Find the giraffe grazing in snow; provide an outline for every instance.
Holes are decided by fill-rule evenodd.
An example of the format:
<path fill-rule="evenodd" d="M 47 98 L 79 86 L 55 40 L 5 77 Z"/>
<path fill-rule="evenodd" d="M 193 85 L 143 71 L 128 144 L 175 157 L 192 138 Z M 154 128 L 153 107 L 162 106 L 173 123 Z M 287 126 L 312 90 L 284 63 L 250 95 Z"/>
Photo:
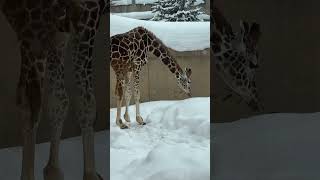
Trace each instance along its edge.
<path fill-rule="evenodd" d="M 244 21 L 240 21 L 241 32 L 238 34 L 234 33 L 231 26 L 219 10 L 215 7 L 213 7 L 211 18 L 213 18 L 213 29 L 211 37 L 212 48 L 214 57 L 215 69 L 217 73 L 235 94 L 239 95 L 248 105 L 253 111 L 261 111 L 263 108 L 261 103 L 258 97 L 258 93 L 255 81 L 255 76 L 259 63 L 258 58 L 257 44 L 261 34 L 260 29 L 260 25 L 256 23 L 249 23 Z"/>
<path fill-rule="evenodd" d="M 116 123 L 122 130 L 130 127 L 121 120 L 121 109 L 123 98 L 125 99 L 126 110 L 125 111 L 124 118 L 128 124 L 131 121 L 128 113 L 128 108 L 132 94 L 131 86 L 133 82 L 135 105 L 136 103 L 136 120 L 139 125 L 146 125 L 140 114 L 139 104 L 140 96 L 139 84 L 141 68 L 147 63 L 147 53 L 151 53 L 162 60 L 162 61 L 176 77 L 179 86 L 190 98 L 191 94 L 191 69 L 187 68 L 183 71 L 175 59 L 170 55 L 167 47 L 163 44 L 161 40 L 148 30 L 142 27 L 137 27 L 125 33 L 111 36 L 111 66 L 115 72 L 117 81 L 116 84 L 115 93 L 117 97 L 117 110 Z"/>
<path fill-rule="evenodd" d="M 49 161 L 43 171 L 45 180 L 64 180 L 63 173 L 60 168 L 59 161 L 59 147 L 61 134 L 64 120 L 66 117 L 69 103 L 69 99 L 65 89 L 64 78 L 64 54 L 66 45 L 69 39 L 73 43 L 72 58 L 74 69 L 77 89 L 76 93 L 77 117 L 81 128 L 83 144 L 84 164 L 84 180 L 95 180 L 102 179 L 95 169 L 94 152 L 94 135 L 93 124 L 96 118 L 96 106 L 93 81 L 92 53 L 95 34 L 98 27 L 100 16 L 104 10 L 107 2 L 103 0 L 84 0 L 80 1 L 68 0 L 0 0 L 0 7 L 11 27 L 15 32 L 19 41 L 21 56 L 21 62 L 20 77 L 17 89 L 17 104 L 22 114 L 23 132 L 23 156 L 22 163 L 21 180 L 34 180 L 34 166 L 36 135 L 42 111 L 44 84 L 44 80 L 47 76 L 48 82 L 48 111 L 51 128 L 50 139 L 51 144 L 50 149 Z"/>

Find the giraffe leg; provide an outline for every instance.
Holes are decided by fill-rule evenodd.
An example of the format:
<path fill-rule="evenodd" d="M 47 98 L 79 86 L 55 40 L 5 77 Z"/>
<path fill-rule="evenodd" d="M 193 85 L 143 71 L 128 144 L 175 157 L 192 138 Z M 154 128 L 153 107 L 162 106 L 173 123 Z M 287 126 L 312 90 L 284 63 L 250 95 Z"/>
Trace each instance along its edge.
<path fill-rule="evenodd" d="M 131 88 L 132 76 L 132 72 L 128 72 L 126 78 L 125 83 L 126 81 L 125 86 L 125 99 L 126 107 L 125 111 L 124 118 L 128 123 L 130 123 L 130 119 L 128 110 L 129 108 L 131 98 L 132 94 Z"/>
<path fill-rule="evenodd" d="M 63 124 L 67 114 L 68 109 L 69 101 L 66 91 L 64 81 L 64 62 L 63 54 L 65 47 L 65 42 L 64 42 L 51 52 L 50 51 L 47 64 L 48 68 L 47 71 L 48 71 L 47 75 L 49 80 L 48 87 L 49 92 L 48 97 L 48 115 L 50 123 L 51 130 L 50 137 L 50 151 L 49 160 L 44 170 L 44 180 L 63 180 L 64 178 L 63 173 L 60 169 L 59 160 L 59 151 L 60 137 L 62 132 Z"/>
<path fill-rule="evenodd" d="M 139 80 L 140 82 L 139 72 L 135 72 L 134 83 L 134 96 L 136 107 L 136 120 L 139 125 L 143 125 L 147 124 L 143 121 L 143 119 L 140 114 L 140 101 L 139 103 L 140 99 L 140 85 L 138 84 L 140 84 Z"/>
<path fill-rule="evenodd" d="M 117 101 L 117 109 L 116 124 L 122 129 L 126 129 L 129 127 L 124 123 L 122 122 L 121 117 L 121 110 L 123 98 L 124 81 L 124 80 L 121 79 L 121 80 L 117 77 L 116 91 Z"/>
<path fill-rule="evenodd" d="M 96 172 L 95 164 L 94 139 L 94 130 L 93 125 L 96 119 L 96 104 L 94 88 L 93 79 L 93 58 L 87 53 L 93 51 L 93 41 L 89 41 L 94 37 L 87 37 L 90 38 L 86 41 L 84 40 L 87 36 L 81 33 L 79 34 L 77 33 L 73 35 L 73 45 L 75 46 L 73 50 L 73 60 L 75 75 L 77 89 L 75 93 L 75 106 L 77 118 L 80 124 L 83 145 L 84 171 L 83 180 L 97 180 L 102 179 L 100 175 Z"/>
<path fill-rule="evenodd" d="M 17 89 L 17 104 L 20 109 L 22 121 L 25 123 L 22 130 L 23 140 L 23 154 L 22 163 L 21 180 L 34 180 L 34 163 L 35 153 L 36 135 L 42 111 L 43 95 L 43 83 L 45 67 L 45 59 L 37 57 L 32 53 L 28 47 L 28 46 L 24 41 L 21 45 L 21 55 L 22 59 L 20 79 Z"/>

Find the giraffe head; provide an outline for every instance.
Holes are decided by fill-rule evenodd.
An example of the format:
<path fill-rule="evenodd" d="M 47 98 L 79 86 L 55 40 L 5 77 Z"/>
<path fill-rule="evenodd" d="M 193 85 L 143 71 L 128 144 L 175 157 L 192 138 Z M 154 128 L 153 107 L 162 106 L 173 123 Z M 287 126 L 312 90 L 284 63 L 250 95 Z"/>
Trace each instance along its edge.
<path fill-rule="evenodd" d="M 245 58 L 250 62 L 250 66 L 253 68 L 257 68 L 259 63 L 258 57 L 259 59 L 259 57 L 257 49 L 258 40 L 259 40 L 261 34 L 260 29 L 260 25 L 254 22 L 249 24 L 248 22 L 240 20 L 240 29 L 241 27 L 240 34 L 240 44 L 244 47 L 243 51 L 245 55 Z"/>
<path fill-rule="evenodd" d="M 191 74 L 192 72 L 190 68 L 185 68 L 185 70 L 181 70 L 180 73 L 176 73 L 176 74 L 178 85 L 190 98 L 191 96 Z"/>

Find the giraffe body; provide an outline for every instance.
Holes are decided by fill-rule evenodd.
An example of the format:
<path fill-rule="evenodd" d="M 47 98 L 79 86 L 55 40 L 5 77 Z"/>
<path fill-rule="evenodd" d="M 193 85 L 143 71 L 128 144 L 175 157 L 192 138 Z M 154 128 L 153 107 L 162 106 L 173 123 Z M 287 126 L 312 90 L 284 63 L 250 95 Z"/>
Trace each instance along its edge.
<path fill-rule="evenodd" d="M 191 97 L 191 82 L 190 78 L 191 74 L 191 69 L 187 68 L 183 71 L 175 59 L 170 55 L 167 47 L 150 31 L 143 27 L 137 27 L 125 33 L 116 35 L 111 37 L 111 66 L 115 72 L 117 80 L 116 85 L 115 93 L 117 97 L 117 111 L 116 124 L 122 128 L 128 128 L 128 125 L 122 122 L 121 117 L 121 108 L 123 99 L 125 99 L 126 109 L 124 116 L 124 119 L 128 122 L 130 122 L 128 111 L 128 108 L 132 94 L 132 85 L 133 87 L 133 91 L 136 107 L 136 121 L 143 126 L 145 123 L 140 115 L 140 109 L 139 104 L 140 96 L 140 92 L 139 88 L 140 84 L 140 72 L 142 68 L 148 61 L 148 54 L 151 53 L 160 59 L 169 69 L 174 75 L 180 88 Z"/>
<path fill-rule="evenodd" d="M 215 6 L 212 11 L 213 23 L 213 29 L 211 38 L 213 54 L 215 58 L 215 71 L 235 94 L 239 95 L 249 106 L 253 111 L 259 111 L 263 109 L 262 105 L 260 102 L 256 85 L 255 78 L 256 71 L 259 65 L 258 57 L 257 44 L 261 33 L 259 24 L 255 23 L 250 24 L 244 21 L 240 21 L 241 32 L 237 34 L 234 33 L 230 24 L 218 9 Z"/>
<path fill-rule="evenodd" d="M 69 39 L 73 45 L 73 59 L 74 69 L 77 88 L 76 96 L 77 102 L 78 120 L 82 131 L 84 159 L 84 180 L 95 180 L 102 179 L 95 171 L 93 137 L 94 139 L 93 123 L 96 117 L 95 100 L 93 89 L 92 71 L 92 50 L 96 31 L 98 27 L 99 20 L 102 10 L 106 4 L 104 0 L 86 0 L 82 1 L 66 0 L 0 0 L 0 7 L 17 36 L 20 45 L 21 59 L 21 64 L 20 77 L 17 89 L 17 104 L 21 111 L 23 127 L 23 154 L 21 180 L 34 180 L 34 166 L 36 135 L 42 111 L 43 101 L 43 83 L 45 78 L 49 80 L 48 87 L 48 110 L 51 129 L 51 140 L 49 161 L 44 169 L 44 180 L 63 180 L 63 174 L 59 166 L 59 147 L 63 124 L 67 114 L 69 101 L 64 82 L 64 55 L 66 46 Z"/>

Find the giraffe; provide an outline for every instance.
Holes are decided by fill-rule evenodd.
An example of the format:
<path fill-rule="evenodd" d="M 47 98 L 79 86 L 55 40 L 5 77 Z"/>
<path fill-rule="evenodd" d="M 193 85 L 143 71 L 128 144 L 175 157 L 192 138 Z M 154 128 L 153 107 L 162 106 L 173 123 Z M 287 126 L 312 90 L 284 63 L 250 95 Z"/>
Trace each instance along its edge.
<path fill-rule="evenodd" d="M 259 99 L 255 79 L 256 70 L 259 66 L 257 44 L 261 34 L 260 29 L 260 25 L 256 23 L 250 23 L 240 20 L 240 24 L 241 32 L 237 34 L 234 33 L 230 24 L 222 14 L 217 7 L 213 7 L 212 11 L 211 11 L 213 19 L 213 29 L 211 37 L 212 48 L 214 59 L 215 71 L 223 80 L 232 91 L 243 99 L 253 111 L 261 111 L 263 107 Z"/>
<path fill-rule="evenodd" d="M 191 81 L 190 77 L 192 72 L 190 68 L 186 68 L 183 70 L 175 59 L 170 54 L 168 49 L 163 42 L 150 31 L 143 27 L 139 26 L 125 33 L 115 35 L 111 37 L 111 52 L 110 56 L 111 61 L 110 64 L 115 72 L 117 81 L 116 84 L 115 93 L 117 97 L 117 108 L 116 123 L 121 129 L 125 129 L 129 128 L 130 120 L 128 108 L 132 94 L 132 84 L 134 91 L 134 97 L 136 108 L 136 120 L 139 125 L 144 125 L 146 124 L 140 114 L 140 109 L 139 105 L 140 95 L 139 85 L 140 79 L 140 73 L 141 69 L 148 61 L 148 53 L 151 53 L 162 60 L 163 64 L 167 66 L 171 72 L 176 78 L 178 86 L 191 98 Z M 125 106 L 126 106 L 124 118 L 128 124 L 123 123 L 120 117 L 121 115 L 121 108 L 123 99 L 125 99 Z"/>
<path fill-rule="evenodd" d="M 93 82 L 92 52 L 95 34 L 97 30 L 101 14 L 105 12 L 107 1 L 103 0 L 84 0 L 80 1 L 68 0 L 0 0 L 0 8 L 17 36 L 20 48 L 21 60 L 20 76 L 17 88 L 17 97 L 16 103 L 20 110 L 22 123 L 24 124 L 22 129 L 23 139 L 23 154 L 22 163 L 21 180 L 34 180 L 34 165 L 36 136 L 39 123 L 43 108 L 44 78 L 48 79 L 48 115 L 51 129 L 50 136 L 50 148 L 49 159 L 47 164 L 43 171 L 44 180 L 63 180 L 64 176 L 59 166 L 59 147 L 63 124 L 67 114 L 69 103 L 69 99 L 65 88 L 64 79 L 64 52 L 69 41 L 73 44 L 72 55 L 77 89 L 76 93 L 77 117 L 80 125 L 83 145 L 84 167 L 83 180 L 98 180 L 103 178 L 95 171 L 94 150 L 94 137 L 93 124 L 96 117 L 96 112 Z"/>

